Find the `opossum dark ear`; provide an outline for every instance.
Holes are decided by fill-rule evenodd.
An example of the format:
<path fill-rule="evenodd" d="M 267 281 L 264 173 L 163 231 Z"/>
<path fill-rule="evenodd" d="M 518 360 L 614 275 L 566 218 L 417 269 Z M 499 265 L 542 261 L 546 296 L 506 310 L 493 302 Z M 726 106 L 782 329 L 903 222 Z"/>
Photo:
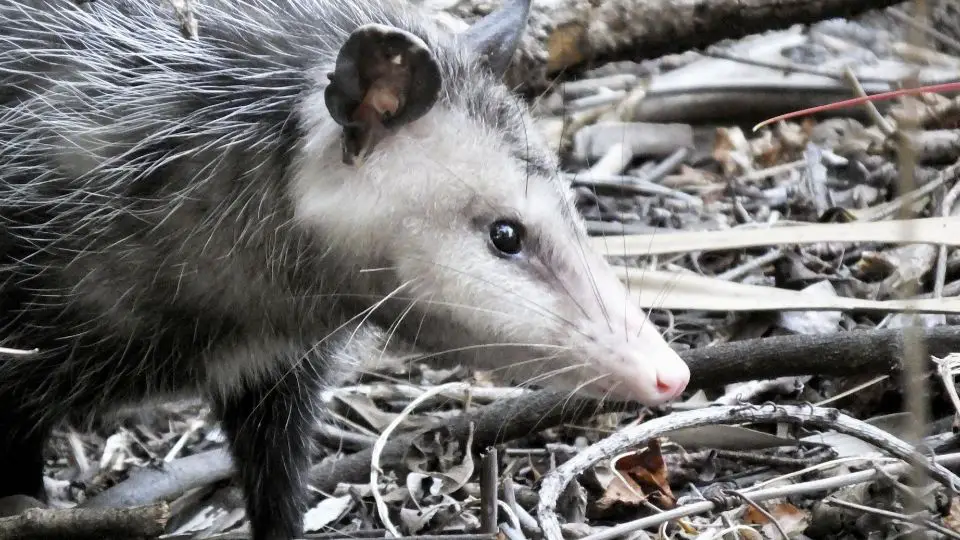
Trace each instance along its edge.
<path fill-rule="evenodd" d="M 531 0 L 504 0 L 504 4 L 497 10 L 482 18 L 462 33 L 460 37 L 473 52 L 480 58 L 480 62 L 486 66 L 498 77 L 502 77 L 512 61 L 522 35 L 527 25 L 530 10 Z"/>
<path fill-rule="evenodd" d="M 406 31 L 378 24 L 369 24 L 360 27 L 351 34 L 339 51 L 334 72 L 327 74 L 330 82 L 325 91 L 325 103 L 333 119 L 343 127 L 343 162 L 353 165 L 364 158 L 394 128 L 422 117 L 437 101 L 442 84 L 439 66 L 434 56 L 421 39 Z"/>

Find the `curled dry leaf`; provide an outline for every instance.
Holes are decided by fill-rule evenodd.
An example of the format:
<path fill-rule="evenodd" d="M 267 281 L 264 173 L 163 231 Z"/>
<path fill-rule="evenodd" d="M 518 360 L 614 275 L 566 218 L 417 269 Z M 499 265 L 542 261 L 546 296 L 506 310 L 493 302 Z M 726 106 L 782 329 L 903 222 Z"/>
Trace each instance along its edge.
<path fill-rule="evenodd" d="M 458 442 L 451 438 L 451 443 L 445 446 L 433 446 L 440 451 L 437 461 L 438 467 L 426 466 L 432 461 L 416 444 L 411 449 L 411 458 L 407 463 L 411 471 L 407 476 L 406 485 L 415 504 L 419 505 L 421 500 L 425 497 L 435 497 L 439 495 L 448 495 L 462 488 L 473 475 L 475 469 L 472 453 L 468 450 L 472 447 L 474 431 L 474 427 L 471 423 L 465 445 L 466 451 L 461 448 Z M 455 465 L 449 465 L 461 451 L 463 455 Z"/>
<path fill-rule="evenodd" d="M 304 528 L 305 532 L 311 532 L 318 531 L 329 525 L 338 521 L 348 512 L 354 507 L 354 498 L 348 494 L 343 496 L 326 498 L 308 511 L 306 513 L 304 517 Z"/>
<path fill-rule="evenodd" d="M 794 333 L 812 335 L 833 333 L 839 331 L 842 318 L 842 311 L 787 311 L 778 313 L 778 325 Z M 804 294 L 826 296 L 835 298 L 839 296 L 831 282 L 826 280 L 813 283 L 800 291 Z"/>
<path fill-rule="evenodd" d="M 414 508 L 403 508 L 400 512 L 400 517 L 403 527 L 408 534 L 414 535 L 428 528 L 433 532 L 452 531 L 470 531 L 477 530 L 480 526 L 479 519 L 470 512 L 465 511 L 464 504 L 445 494 L 440 501 L 422 509 Z"/>
<path fill-rule="evenodd" d="M 730 176 L 751 168 L 750 163 L 750 145 L 740 128 L 732 127 L 730 128 L 718 128 L 716 141 L 713 151 L 713 158 L 721 165 L 725 175 Z"/>
<path fill-rule="evenodd" d="M 352 393 L 350 394 L 337 394 L 335 398 L 361 418 L 376 431 L 380 432 L 388 426 L 399 414 L 382 411 L 370 397 L 359 394 Z M 432 425 L 432 420 L 426 417 L 412 416 L 406 416 L 401 425 L 406 429 L 415 429 Z"/>
<path fill-rule="evenodd" d="M 944 525 L 951 530 L 956 532 L 960 532 L 960 497 L 952 497 L 949 510 L 946 516 L 944 516 L 943 521 Z"/>
<path fill-rule="evenodd" d="M 120 431 L 107 438 L 100 460 L 99 467 L 101 471 L 108 472 L 115 472 L 120 471 L 126 468 L 126 462 L 130 455 L 130 447 L 131 441 L 129 435 L 126 431 Z"/>
<path fill-rule="evenodd" d="M 621 455 L 611 459 L 613 478 L 606 487 L 603 497 L 596 503 L 599 510 L 607 510 L 615 505 L 638 506 L 646 499 L 661 508 L 674 508 L 676 500 L 669 486 L 668 473 L 661 451 L 659 439 L 652 439 L 643 451 Z"/>
<path fill-rule="evenodd" d="M 789 537 L 801 533 L 808 527 L 811 518 L 809 513 L 787 502 L 781 502 L 763 506 Z M 775 538 L 780 537 L 777 527 L 769 518 L 753 506 L 749 506 L 744 514 L 743 521 L 749 524 L 761 525 L 761 532 L 764 538 Z"/>

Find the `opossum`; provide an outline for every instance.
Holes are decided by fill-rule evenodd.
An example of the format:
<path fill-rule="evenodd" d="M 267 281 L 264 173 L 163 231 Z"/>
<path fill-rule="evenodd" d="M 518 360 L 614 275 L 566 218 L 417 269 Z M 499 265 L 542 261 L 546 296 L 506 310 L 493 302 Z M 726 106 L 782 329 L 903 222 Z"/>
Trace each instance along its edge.
<path fill-rule="evenodd" d="M 3 0 L 0 14 L 0 346 L 36 350 L 32 356 L 0 356 L 0 496 L 23 493 L 44 499 L 42 451 L 51 429 L 64 419 L 82 418 L 126 404 L 186 395 L 205 396 L 229 440 L 254 539 L 290 539 L 300 534 L 318 393 L 343 362 L 337 352 L 368 326 L 452 362 L 492 370 L 507 380 L 659 404 L 675 399 L 688 384 L 688 368 L 637 306 L 601 254 L 592 250 L 554 154 L 532 125 L 529 109 L 503 82 L 529 17 L 530 0 L 510 0 L 462 32 L 451 31 L 405 0 L 205 0 L 196 4 L 200 37 L 186 40 L 163 3 L 151 0 L 97 0 L 81 8 L 65 0 Z"/>

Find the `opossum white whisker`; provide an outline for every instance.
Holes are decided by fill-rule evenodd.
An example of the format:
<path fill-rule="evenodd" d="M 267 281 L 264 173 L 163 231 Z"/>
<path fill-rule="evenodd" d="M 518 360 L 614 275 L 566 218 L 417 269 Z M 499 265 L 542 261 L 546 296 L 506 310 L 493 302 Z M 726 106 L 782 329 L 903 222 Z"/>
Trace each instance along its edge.
<path fill-rule="evenodd" d="M 523 366 L 529 364 L 541 362 L 548 360 L 556 359 L 563 351 L 558 351 L 553 354 L 531 358 L 515 362 L 509 365 L 493 368 L 486 371 L 493 373 L 514 368 L 519 366 Z M 536 346 L 543 345 L 541 344 L 533 344 Z"/>
<path fill-rule="evenodd" d="M 547 270 L 556 283 L 558 283 L 563 293 L 573 302 L 584 317 L 589 318 L 588 312 L 586 310 L 582 305 L 573 295 L 567 285 L 558 275 L 555 269 L 548 266 Z"/>
<path fill-rule="evenodd" d="M 406 309 L 404 309 L 394 322 L 390 325 L 378 358 L 378 363 L 382 361 L 384 355 L 394 334 L 401 324 L 403 320 L 412 310 L 419 300 L 413 297 L 410 301 Z"/>
<path fill-rule="evenodd" d="M 610 376 L 610 374 L 601 374 L 601 375 L 594 377 L 583 382 L 574 388 L 568 391 L 568 396 L 566 400 L 564 400 L 564 407 L 568 404 L 570 399 L 577 395 L 583 388 L 593 385 L 601 380 Z"/>
<path fill-rule="evenodd" d="M 428 311 L 424 310 L 421 315 L 420 322 L 418 323 L 416 331 L 413 334 L 413 338 L 411 343 L 415 346 L 418 344 L 418 340 L 422 333 L 427 317 L 427 312 Z M 432 299 L 435 295 L 431 293 L 430 298 Z"/>
<path fill-rule="evenodd" d="M 576 371 L 588 367 L 589 363 L 583 362 L 583 363 L 552 369 L 527 378 L 521 386 L 525 386 L 532 385 L 544 380 L 573 371 Z"/>
<path fill-rule="evenodd" d="M 650 317 L 650 313 L 662 305 L 670 291 L 670 287 L 669 283 L 666 283 L 661 286 L 657 292 L 653 303 L 651 303 L 651 308 L 648 310 L 647 315 L 641 323 L 638 329 L 637 334 L 638 338 L 643 329 L 643 325 L 649 321 Z"/>
<path fill-rule="evenodd" d="M 394 266 L 389 266 L 374 268 L 363 268 L 358 270 L 359 273 L 389 272 L 397 270 L 397 266 L 393 265 Z"/>
<path fill-rule="evenodd" d="M 457 352 L 462 352 L 476 350 L 517 347 L 522 348 L 527 348 L 534 347 L 565 351 L 569 349 L 567 347 L 548 344 L 543 344 L 523 342 L 497 342 L 495 343 L 481 343 L 452 348 L 449 348 L 422 354 L 417 356 L 418 359 L 422 360 Z"/>
<path fill-rule="evenodd" d="M 602 312 L 606 323 L 611 332 L 613 331 L 612 325 L 606 304 L 602 298 L 591 266 L 587 261 L 586 251 L 581 234 L 575 234 L 574 238 L 580 256 L 582 268 L 586 271 L 587 278 L 594 295 L 594 297 Z"/>

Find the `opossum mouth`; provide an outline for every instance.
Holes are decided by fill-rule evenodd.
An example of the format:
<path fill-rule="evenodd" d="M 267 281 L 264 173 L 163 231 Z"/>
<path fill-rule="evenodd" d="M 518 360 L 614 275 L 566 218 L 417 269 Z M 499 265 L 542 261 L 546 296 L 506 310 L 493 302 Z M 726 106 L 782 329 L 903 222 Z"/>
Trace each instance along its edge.
<path fill-rule="evenodd" d="M 651 392 L 649 386 L 645 386 L 642 392 L 638 393 L 630 384 L 624 384 L 627 379 L 623 379 L 610 382 L 598 382 L 596 387 L 610 397 L 626 400 L 638 400 L 650 405 L 658 405 L 672 401 L 681 395 L 687 386 L 684 385 L 674 385 L 658 380 Z"/>

